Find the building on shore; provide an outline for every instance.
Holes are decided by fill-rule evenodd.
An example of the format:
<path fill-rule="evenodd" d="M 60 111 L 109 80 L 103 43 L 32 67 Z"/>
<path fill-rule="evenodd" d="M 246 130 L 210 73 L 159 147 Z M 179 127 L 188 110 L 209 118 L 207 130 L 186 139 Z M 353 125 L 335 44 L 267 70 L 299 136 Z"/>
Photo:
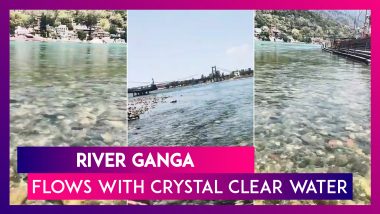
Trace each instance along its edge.
<path fill-rule="evenodd" d="M 59 25 L 59 26 L 55 28 L 57 36 L 62 39 L 64 39 L 69 38 L 69 34 L 70 36 L 68 28 L 66 25 Z"/>
<path fill-rule="evenodd" d="M 15 35 L 20 36 L 24 36 L 30 33 L 30 31 L 26 28 L 19 26 L 17 26 L 15 30 Z"/>
<path fill-rule="evenodd" d="M 240 71 L 233 71 L 232 73 L 234 78 L 237 78 L 241 76 L 240 73 Z"/>
<path fill-rule="evenodd" d="M 45 41 L 48 39 L 56 39 L 68 41 L 77 41 L 84 40 L 90 41 L 93 43 L 126 43 L 126 28 L 115 28 L 112 32 L 112 34 L 108 31 L 102 28 L 99 22 L 93 26 L 87 26 L 82 24 L 76 23 L 73 21 L 67 25 L 65 24 L 59 24 L 58 26 L 54 26 L 46 25 L 46 28 L 44 30 L 44 35 L 41 34 L 41 25 L 41 20 L 39 16 L 29 27 L 17 26 L 16 25 L 13 36 L 11 33 L 10 37 L 15 36 L 21 39 L 29 38 L 33 38 L 33 41 Z"/>

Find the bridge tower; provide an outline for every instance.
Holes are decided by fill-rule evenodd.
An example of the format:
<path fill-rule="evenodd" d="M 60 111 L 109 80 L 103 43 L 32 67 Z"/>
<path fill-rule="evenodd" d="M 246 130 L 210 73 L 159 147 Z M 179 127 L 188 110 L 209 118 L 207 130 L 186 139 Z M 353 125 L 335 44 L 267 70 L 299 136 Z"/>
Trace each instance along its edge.
<path fill-rule="evenodd" d="M 215 82 L 215 75 L 217 72 L 216 73 L 217 69 L 216 66 L 212 66 L 212 82 Z"/>

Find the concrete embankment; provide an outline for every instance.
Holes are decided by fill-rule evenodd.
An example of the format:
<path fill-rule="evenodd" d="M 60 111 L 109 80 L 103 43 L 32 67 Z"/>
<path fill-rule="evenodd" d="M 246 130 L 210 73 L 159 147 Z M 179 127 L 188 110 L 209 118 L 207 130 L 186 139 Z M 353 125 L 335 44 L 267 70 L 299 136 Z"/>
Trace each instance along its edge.
<path fill-rule="evenodd" d="M 323 48 L 322 50 L 327 52 L 341 56 L 357 61 L 363 62 L 367 64 L 370 64 L 371 62 L 371 53 L 370 51 L 366 51 L 351 49 L 339 49 L 327 48 Z"/>

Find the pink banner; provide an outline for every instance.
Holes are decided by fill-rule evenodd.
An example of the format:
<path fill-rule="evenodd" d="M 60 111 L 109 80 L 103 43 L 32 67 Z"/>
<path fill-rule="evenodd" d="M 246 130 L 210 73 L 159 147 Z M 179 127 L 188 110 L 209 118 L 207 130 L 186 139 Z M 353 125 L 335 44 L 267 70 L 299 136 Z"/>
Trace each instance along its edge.
<path fill-rule="evenodd" d="M 21 173 L 250 173 L 254 172 L 254 146 L 250 147 L 18 147 L 18 172 Z"/>

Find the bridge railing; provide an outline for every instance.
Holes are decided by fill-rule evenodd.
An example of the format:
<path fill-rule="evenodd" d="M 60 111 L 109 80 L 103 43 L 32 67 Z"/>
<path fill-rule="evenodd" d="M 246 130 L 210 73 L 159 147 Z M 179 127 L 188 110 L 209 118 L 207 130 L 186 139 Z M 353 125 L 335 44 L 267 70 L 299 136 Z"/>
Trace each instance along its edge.
<path fill-rule="evenodd" d="M 371 48 L 370 43 L 370 38 L 364 38 L 360 39 L 343 39 L 335 40 L 333 46 L 334 48 L 341 49 L 346 49 L 361 50 L 370 51 Z"/>

